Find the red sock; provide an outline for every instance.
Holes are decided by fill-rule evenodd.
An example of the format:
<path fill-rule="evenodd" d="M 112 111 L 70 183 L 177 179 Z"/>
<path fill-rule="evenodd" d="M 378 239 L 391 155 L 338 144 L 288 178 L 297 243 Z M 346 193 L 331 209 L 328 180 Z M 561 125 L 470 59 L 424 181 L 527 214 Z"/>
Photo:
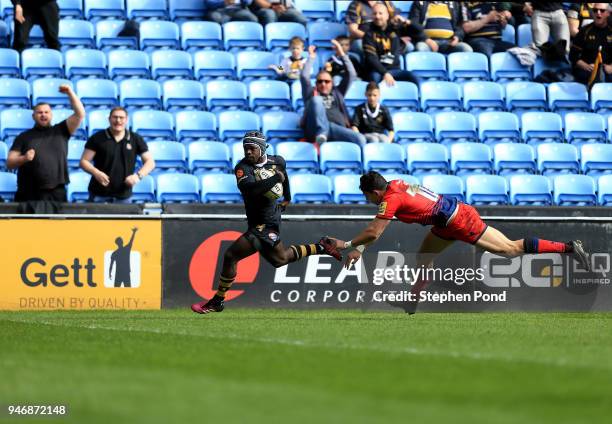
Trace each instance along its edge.
<path fill-rule="evenodd" d="M 524 241 L 524 247 L 525 253 L 563 253 L 571 251 L 571 245 L 566 243 L 534 238 L 525 238 Z"/>

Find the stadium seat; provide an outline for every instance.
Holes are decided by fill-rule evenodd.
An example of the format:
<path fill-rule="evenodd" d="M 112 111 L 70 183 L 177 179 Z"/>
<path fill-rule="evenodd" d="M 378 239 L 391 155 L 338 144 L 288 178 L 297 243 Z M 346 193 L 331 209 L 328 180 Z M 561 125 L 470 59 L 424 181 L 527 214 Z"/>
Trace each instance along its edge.
<path fill-rule="evenodd" d="M 412 72 L 416 76 L 422 79 L 431 80 L 447 80 L 446 58 L 443 54 L 435 52 L 412 52 L 405 55 L 406 69 Z"/>
<path fill-rule="evenodd" d="M 545 61 L 540 57 L 538 57 L 533 67 L 533 71 L 534 79 L 538 79 L 544 71 L 551 71 L 556 73 L 561 70 L 566 70 L 571 72 L 571 69 L 569 63 L 565 61 Z"/>
<path fill-rule="evenodd" d="M 493 53 L 490 58 L 491 64 L 491 76 L 493 81 L 500 82 L 506 82 L 516 80 L 524 80 L 529 81 L 532 77 L 530 68 L 522 65 L 515 56 L 510 53 L 504 52 L 500 52 L 498 53 Z"/>
<path fill-rule="evenodd" d="M 264 48 L 263 26 L 256 22 L 250 22 L 234 21 L 223 24 L 224 44 L 225 50 L 231 51 L 243 49 L 254 49 L 258 50 Z"/>
<path fill-rule="evenodd" d="M 512 205 L 551 206 L 553 201 L 549 182 L 548 178 L 541 175 L 518 175 L 513 175 L 509 178 L 510 196 L 510 201 Z"/>
<path fill-rule="evenodd" d="M 251 110 L 258 112 L 272 109 L 273 110 L 292 110 L 291 101 L 289 89 L 289 85 L 283 81 L 267 80 L 257 80 L 250 82 L 248 87 L 249 97 L 249 106 Z"/>
<path fill-rule="evenodd" d="M 447 110 L 458 111 L 462 110 L 461 92 L 459 84 L 443 81 L 426 81 L 421 84 L 421 108 L 424 112 L 429 113 Z"/>
<path fill-rule="evenodd" d="M 607 118 L 608 137 L 608 142 L 612 143 L 612 114 L 609 114 Z"/>
<path fill-rule="evenodd" d="M 449 165 L 448 151 L 445 146 L 437 143 L 411 143 L 407 145 L 407 166 L 408 172 L 416 176 L 426 174 L 431 174 L 440 173 L 444 174 L 448 173 Z"/>
<path fill-rule="evenodd" d="M 242 196 L 237 186 L 235 176 L 231 174 L 215 173 L 206 173 L 201 176 L 201 203 L 242 203 Z"/>
<path fill-rule="evenodd" d="M 492 169 L 492 156 L 489 146 L 479 143 L 467 142 L 469 143 L 455 143 L 450 146 L 450 160 L 451 170 L 458 176 L 466 174 L 479 173 L 490 174 Z"/>
<path fill-rule="evenodd" d="M 229 142 L 236 140 L 236 139 L 241 140 L 244 135 L 247 131 L 259 130 L 261 127 L 260 119 L 258 115 L 253 112 L 243 111 L 223 111 L 218 114 L 218 119 L 219 137 L 222 141 Z"/>
<path fill-rule="evenodd" d="M 222 26 L 215 22 L 203 21 L 186 21 L 181 24 L 181 48 L 186 51 L 193 53 L 202 49 L 222 49 L 223 47 Z"/>
<path fill-rule="evenodd" d="M 70 80 L 57 78 L 44 78 L 35 80 L 32 84 L 32 104 L 35 105 L 42 102 L 49 103 L 53 107 L 61 106 L 68 107 L 70 106 L 70 101 L 67 95 L 59 92 L 59 85 L 68 85 L 72 87 L 72 84 Z"/>
<path fill-rule="evenodd" d="M 84 0 L 84 15 L 87 20 L 94 22 L 103 19 L 108 19 L 113 18 L 118 19 L 122 19 L 126 18 L 124 0 Z"/>
<path fill-rule="evenodd" d="M 436 139 L 441 143 L 450 143 L 464 141 L 478 141 L 478 137 L 476 129 L 476 121 L 473 115 L 466 112 L 440 112 L 435 115 L 434 123 Z"/>
<path fill-rule="evenodd" d="M 88 189 L 89 183 L 91 179 L 91 175 L 85 172 L 81 171 L 73 171 L 75 172 L 70 172 L 69 177 L 70 182 L 66 187 L 66 193 L 68 202 L 87 202 L 89 199 L 89 193 Z"/>
<path fill-rule="evenodd" d="M 598 197 L 598 204 L 602 206 L 612 206 L 612 175 L 603 175 L 598 178 L 598 185 L 597 189 Z"/>
<path fill-rule="evenodd" d="M 52 121 L 52 125 L 57 124 L 73 115 L 74 113 L 73 109 L 63 108 L 55 108 L 53 111 Z M 87 136 L 86 128 L 84 119 L 79 126 L 72 135 L 71 139 L 75 139 L 86 140 Z"/>
<path fill-rule="evenodd" d="M 145 141 L 158 140 L 174 140 L 175 134 L 173 116 L 170 112 L 154 110 L 136 110 L 131 117 L 131 123 L 132 131 L 136 132 L 143 137 Z"/>
<path fill-rule="evenodd" d="M 292 202 L 297 204 L 308 203 L 316 203 L 314 204 L 328 203 L 332 203 L 332 185 L 328 176 L 308 173 L 306 174 L 294 174 L 289 177 L 292 197 Z"/>
<path fill-rule="evenodd" d="M 6 163 L 8 156 L 8 148 L 7 144 L 1 141 L 0 142 L 0 170 L 6 170 Z"/>
<path fill-rule="evenodd" d="M 272 51 L 287 50 L 289 44 L 289 40 L 294 37 L 299 37 L 303 40 L 307 40 L 307 34 L 303 25 L 295 22 L 273 22 L 266 25 L 264 29 L 265 37 L 265 46 L 267 50 Z"/>
<path fill-rule="evenodd" d="M 556 82 L 548 85 L 548 101 L 549 109 L 553 112 L 563 113 L 571 111 L 589 111 L 589 103 L 588 94 L 585 85 L 574 82 Z"/>
<path fill-rule="evenodd" d="M 129 109 L 139 107 L 139 108 L 160 109 L 162 105 L 161 100 L 161 85 L 155 81 L 144 79 L 129 79 L 119 82 L 120 103 L 124 108 Z"/>
<path fill-rule="evenodd" d="M 166 80 L 162 85 L 163 99 L 163 106 L 166 111 L 173 111 L 183 109 L 202 109 L 204 106 L 204 87 L 200 82 L 191 80 L 181 79 Z"/>
<path fill-rule="evenodd" d="M 29 83 L 24 80 L 16 78 L 0 78 L 0 107 L 9 107 L 28 108 L 31 106 L 30 101 L 31 92 Z"/>
<path fill-rule="evenodd" d="M 16 78 L 21 76 L 20 59 L 19 53 L 13 49 L 5 48 L 0 48 L 0 77 L 14 77 Z"/>
<path fill-rule="evenodd" d="M 344 174 L 342 175 L 336 175 L 332 177 L 333 183 L 334 202 L 338 204 L 364 204 L 367 202 L 365 197 L 359 188 L 360 182 L 360 176 L 352 174 Z"/>
<path fill-rule="evenodd" d="M 575 146 L 563 143 L 544 143 L 537 146 L 537 159 L 538 171 L 543 175 L 553 175 L 561 173 L 579 173 L 578 152 Z"/>
<path fill-rule="evenodd" d="M 394 143 L 369 143 L 363 147 L 363 160 L 364 172 L 372 170 L 378 171 L 379 173 L 388 172 L 397 172 L 401 173 L 406 172 L 406 150 L 404 147 Z"/>
<path fill-rule="evenodd" d="M 140 49 L 149 52 L 159 49 L 180 49 L 179 32 L 179 26 L 173 22 L 154 20 L 148 20 L 150 21 L 145 21 L 140 24 Z"/>
<path fill-rule="evenodd" d="M 81 79 L 76 82 L 76 92 L 79 97 L 86 108 L 93 108 L 106 107 L 111 108 L 118 105 L 118 88 L 116 83 L 110 80 L 102 79 Z"/>
<path fill-rule="evenodd" d="M 419 112 L 398 112 L 392 115 L 393 122 L 395 133 L 394 137 L 396 142 L 400 144 L 412 142 L 427 142 L 434 141 L 433 124 L 431 117 L 427 114 Z"/>
<path fill-rule="evenodd" d="M 505 110 L 504 91 L 502 86 L 494 82 L 482 81 L 478 81 L 476 82 L 466 82 L 463 86 L 463 95 L 464 99 L 463 104 L 465 110 L 473 114 L 480 114 L 481 112 L 492 111 L 501 111 Z"/>
<path fill-rule="evenodd" d="M 299 142 L 291 141 L 289 142 L 281 142 L 276 145 L 276 153 L 284 158 L 286 162 L 286 167 L 288 171 L 297 172 L 318 173 L 319 168 L 317 152 L 313 144 L 305 142 Z"/>
<path fill-rule="evenodd" d="M 554 198 L 555 204 L 562 206 L 595 206 L 597 202 L 595 191 L 595 182 L 590 176 L 582 175 L 559 175 L 554 178 Z"/>
<path fill-rule="evenodd" d="M 36 24 L 32 26 L 29 36 L 28 42 L 26 46 L 28 48 L 45 48 L 47 47 L 46 43 L 44 39 L 44 34 L 40 25 Z M 12 46 L 14 43 L 15 30 L 14 29 L 14 21 L 15 20 L 11 19 L 10 24 L 10 29 L 7 28 L 6 22 L 0 21 L 0 33 L 4 39 L 10 33 L 10 43 L 8 44 L 4 40 L 1 46 L 5 47 Z"/>
<path fill-rule="evenodd" d="M 459 82 L 467 80 L 488 80 L 489 76 L 488 59 L 486 55 L 481 53 L 467 52 L 454 52 L 456 53 L 451 53 L 447 56 L 448 64 L 448 72 L 450 80 Z"/>
<path fill-rule="evenodd" d="M 268 67 L 271 65 L 275 65 L 278 63 L 275 54 L 270 52 L 254 51 L 241 51 L 236 54 L 236 66 L 238 79 L 245 80 L 256 78 L 267 78 L 272 79 L 276 78 L 276 72 Z"/>
<path fill-rule="evenodd" d="M 561 118 L 558 114 L 549 112 L 526 112 L 521 117 L 522 137 L 524 142 L 535 145 L 544 142 L 563 142 L 564 138 L 562 127 L 562 122 Z"/>
<path fill-rule="evenodd" d="M 170 16 L 170 19 L 176 22 L 181 22 L 185 20 L 200 20 L 204 19 L 205 13 L 205 3 L 201 0 L 168 0 L 168 4 Z"/>
<path fill-rule="evenodd" d="M 502 40 L 512 44 L 516 44 L 516 31 L 513 25 L 509 24 L 508 24 L 503 27 L 502 32 Z"/>
<path fill-rule="evenodd" d="M 532 82 L 511 82 L 506 85 L 506 107 L 508 111 L 518 113 L 526 111 L 545 111 L 547 106 L 546 99 L 546 90 L 543 84 Z"/>
<path fill-rule="evenodd" d="M 246 109 L 248 106 L 246 85 L 241 82 L 226 80 L 211 80 L 206 83 L 206 105 L 208 110 L 213 112 L 222 109 Z"/>
<path fill-rule="evenodd" d="M 384 174 L 380 174 L 385 178 L 385 180 L 389 182 L 395 180 L 401 180 L 409 184 L 415 184 L 420 185 L 420 182 L 418 178 L 414 176 L 406 174 L 388 173 L 382 173 Z"/>
<path fill-rule="evenodd" d="M 235 56 L 231 53 L 223 51 L 211 50 L 202 50 L 196 52 L 193 57 L 194 65 L 194 74 L 197 80 L 204 81 L 215 78 L 219 78 L 236 79 L 236 67 Z"/>
<path fill-rule="evenodd" d="M 359 80 L 353 82 L 347 91 L 344 97 L 346 106 L 352 111 L 356 107 L 360 104 L 366 102 L 365 92 L 368 82 Z"/>
<path fill-rule="evenodd" d="M 506 178 L 495 175 L 471 175 L 466 178 L 466 198 L 468 203 L 474 205 L 504 205 L 508 204 L 508 190 Z"/>
<path fill-rule="evenodd" d="M 153 78 L 160 82 L 169 79 L 182 78 L 189 79 L 193 79 L 193 59 L 190 53 L 177 50 L 156 50 L 151 53 L 150 59 L 151 61 L 151 73 Z"/>
<path fill-rule="evenodd" d="M 68 18 L 77 19 L 83 19 L 83 0 L 56 0 L 59 7 L 60 17 L 62 19 Z"/>
<path fill-rule="evenodd" d="M 531 43 L 532 43 L 532 31 L 530 22 L 525 24 L 518 25 L 517 41 L 518 47 L 525 47 Z"/>
<path fill-rule="evenodd" d="M 97 48 L 106 51 L 119 48 L 125 48 L 134 50 L 138 49 L 138 37 L 126 37 L 117 35 L 122 31 L 125 24 L 125 20 L 117 20 L 109 19 L 107 20 L 102 20 L 96 23 L 96 44 Z"/>
<path fill-rule="evenodd" d="M 341 35 L 347 35 L 347 28 L 345 24 L 330 22 L 314 22 L 308 26 L 308 45 L 314 45 L 318 48 L 332 49 L 331 40 Z M 314 3 L 313 1 L 308 3 Z"/>
<path fill-rule="evenodd" d="M 296 8 L 301 11 L 308 20 L 312 20 L 333 21 L 335 17 L 334 2 L 333 0 L 318 0 L 314 2 L 309 0 L 294 0 L 293 2 Z"/>
<path fill-rule="evenodd" d="M 581 153 L 580 157 L 582 173 L 595 177 L 600 175 L 612 173 L 612 144 L 594 143 L 592 144 L 585 144 L 581 146 Z"/>
<path fill-rule="evenodd" d="M 606 143 L 606 125 L 603 116 L 594 113 L 578 112 L 570 112 L 565 115 L 565 137 L 568 142 L 573 144 L 576 143 L 597 142 Z"/>
<path fill-rule="evenodd" d="M 95 48 L 94 31 L 94 27 L 92 23 L 84 20 L 70 19 L 62 19 L 59 23 L 59 38 L 61 45 L 62 51 L 72 48 Z"/>
<path fill-rule="evenodd" d="M 169 18 L 166 0 L 126 0 L 126 11 L 128 19 L 133 19 L 137 21 L 140 21 L 144 19 L 151 19 L 151 18 L 164 20 Z"/>
<path fill-rule="evenodd" d="M 179 141 L 186 144 L 198 140 L 217 140 L 217 120 L 215 115 L 210 112 L 187 110 L 185 111 L 180 111 L 175 114 L 176 138 Z"/>
<path fill-rule="evenodd" d="M 525 173 L 533 174 L 536 173 L 535 151 L 530 145 L 519 143 L 498 143 L 493 147 L 494 159 L 494 169 L 497 174 L 501 176 L 508 174 Z"/>
<path fill-rule="evenodd" d="M 74 82 L 82 78 L 107 78 L 107 60 L 106 56 L 102 51 L 91 49 L 72 49 L 65 52 L 64 57 L 66 78 L 70 79 Z"/>
<path fill-rule="evenodd" d="M 0 200 L 4 202 L 8 202 L 13 201 L 15 194 L 17 190 L 17 176 L 15 173 L 5 172 L 0 172 Z"/>
<path fill-rule="evenodd" d="M 336 21 L 341 23 L 346 21 L 345 20 L 346 13 L 351 2 L 351 0 L 335 0 Z"/>
<path fill-rule="evenodd" d="M 59 51 L 43 48 L 25 49 L 21 54 L 21 70 L 23 78 L 24 78 L 30 81 L 44 77 L 49 77 L 60 78 L 64 76 L 63 63 L 62 55 Z"/>
<path fill-rule="evenodd" d="M 109 127 L 109 123 L 110 109 L 96 109 L 88 113 L 86 118 L 87 124 L 87 133 L 88 137 L 101 130 L 104 130 Z"/>
<path fill-rule="evenodd" d="M 300 117 L 297 113 L 291 112 L 270 111 L 261 115 L 262 126 L 262 130 L 269 142 L 272 142 L 284 140 L 298 140 L 304 137 L 303 132 L 300 126 Z"/>
<path fill-rule="evenodd" d="M 389 109 L 391 113 L 402 111 L 417 111 L 419 106 L 418 88 L 413 82 L 397 81 L 394 86 L 391 87 L 386 84 L 381 84 L 380 87 L 381 103 Z"/>
<path fill-rule="evenodd" d="M 150 78 L 150 61 L 149 56 L 144 52 L 135 50 L 119 49 L 117 50 L 111 50 L 108 54 L 108 65 L 109 77 L 114 80 L 118 81 L 125 78 Z"/>
<path fill-rule="evenodd" d="M 192 174 L 174 173 L 168 172 L 157 176 L 156 180 L 157 194 L 157 201 L 161 203 L 181 203 L 198 202 L 200 198 L 198 178 Z"/>
<path fill-rule="evenodd" d="M 515 114 L 508 112 L 484 112 L 478 115 L 478 129 L 480 141 L 486 144 L 492 145 L 499 142 L 520 142 L 519 120 Z"/>
<path fill-rule="evenodd" d="M 28 109 L 5 109 L 0 112 L 0 133 L 1 137 L 7 144 L 10 148 L 15 137 L 22 132 L 33 127 L 34 123 L 32 116 L 32 110 Z"/>
<path fill-rule="evenodd" d="M 612 83 L 597 83 L 592 86 L 590 94 L 591 96 L 591 108 L 593 112 L 600 113 L 604 113 L 608 114 L 612 112 Z M 0 71 L 4 68 L 0 68 Z"/>
<path fill-rule="evenodd" d="M 151 175 L 147 175 L 142 178 L 136 185 L 132 187 L 132 195 L 130 199 L 131 203 L 135 203 L 156 202 L 155 191 L 155 180 Z"/>
<path fill-rule="evenodd" d="M 229 147 L 224 143 L 213 141 L 196 141 L 188 144 L 188 166 L 191 173 L 196 174 L 200 174 L 206 172 L 217 172 L 226 173 L 232 170 Z"/>
<path fill-rule="evenodd" d="M 423 175 L 421 185 L 431 190 L 436 193 L 454 197 L 461 201 L 465 201 L 464 190 L 464 182 L 460 177 L 452 175 L 435 174 Z"/>
<path fill-rule="evenodd" d="M 67 159 L 69 168 L 74 170 L 79 169 L 80 160 L 85 146 L 86 141 L 78 139 L 70 139 L 68 143 L 68 150 Z"/>
<path fill-rule="evenodd" d="M 180 143 L 171 141 L 152 141 L 147 143 L 150 152 L 154 158 L 156 167 L 153 173 L 158 175 L 168 171 L 173 172 L 187 172 L 187 165 L 186 150 L 184 145 Z"/>
<path fill-rule="evenodd" d="M 362 169 L 361 148 L 356 144 L 348 142 L 336 141 L 328 141 L 320 146 L 319 152 L 320 164 L 320 168 L 321 172 L 328 175 L 342 172 L 349 173 L 361 173 Z"/>

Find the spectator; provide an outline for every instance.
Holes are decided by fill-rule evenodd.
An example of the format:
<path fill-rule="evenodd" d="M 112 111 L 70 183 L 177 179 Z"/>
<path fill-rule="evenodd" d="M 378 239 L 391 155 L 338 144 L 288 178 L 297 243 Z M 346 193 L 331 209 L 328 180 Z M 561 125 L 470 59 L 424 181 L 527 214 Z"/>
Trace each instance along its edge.
<path fill-rule="evenodd" d="M 472 48 L 467 43 L 463 42 L 464 32 L 462 28 L 463 19 L 461 9 L 457 1 L 419 1 L 413 3 L 410 13 L 410 20 L 423 27 L 426 37 L 432 40 L 430 43 L 420 42 L 416 44 L 416 51 L 437 51 L 441 53 L 464 52 L 471 52 Z"/>
<path fill-rule="evenodd" d="M 300 73 L 304 66 L 306 59 L 304 56 L 304 41 L 299 37 L 295 36 L 290 39 L 289 46 L 289 54 L 283 58 L 280 65 L 270 65 L 270 68 L 274 70 L 281 79 L 286 78 L 292 80 L 298 80 Z"/>
<path fill-rule="evenodd" d="M 34 106 L 33 111 L 34 127 L 18 135 L 12 146 L 7 159 L 7 167 L 11 169 L 18 168 L 16 202 L 38 201 L 67 202 L 65 184 L 69 183 L 67 156 L 67 144 L 70 137 L 80 125 L 85 116 L 85 111 L 83 105 L 70 86 L 61 84 L 58 91 L 68 96 L 74 113 L 65 120 L 52 126 L 52 111 L 50 105 L 46 103 L 40 103 Z"/>
<path fill-rule="evenodd" d="M 574 40 L 570 54 L 570 58 L 572 65 L 573 74 L 576 81 L 590 85 L 595 82 L 612 82 L 612 43 L 609 42 L 612 38 L 612 27 L 608 21 L 610 14 L 610 3 L 595 3 L 593 6 L 593 12 L 595 17 L 594 22 L 581 28 Z M 601 64 L 596 63 L 597 55 L 601 48 L 602 62 Z M 603 68 L 603 76 L 600 78 L 601 68 Z"/>
<path fill-rule="evenodd" d="M 129 203 L 133 187 L 155 168 L 154 159 L 142 137 L 126 128 L 128 120 L 128 112 L 122 107 L 114 107 L 109 114 L 109 127 L 94 134 L 88 139 L 79 164 L 83 170 L 92 175 L 89 186 L 90 201 L 110 203 Z M 134 173 L 137 154 L 141 156 L 144 166 L 138 171 Z"/>
<path fill-rule="evenodd" d="M 472 47 L 474 51 L 490 56 L 494 53 L 503 52 L 511 48 L 516 47 L 514 43 L 507 42 L 502 39 L 502 31 L 505 27 L 512 16 L 509 10 L 509 3 L 477 2 L 465 2 L 462 7 L 463 19 L 463 29 L 465 33 L 469 35 L 466 42 Z"/>
<path fill-rule="evenodd" d="M 423 31 L 402 18 L 399 25 L 389 23 L 388 9 L 382 4 L 376 4 L 373 9 L 373 20 L 363 39 L 363 45 L 365 57 L 365 70 L 370 81 L 380 82 L 383 78 L 388 86 L 394 85 L 396 80 L 419 83 L 411 72 L 401 69 L 399 58 L 401 54 L 400 36 L 406 35 L 418 42 L 425 39 Z"/>
<path fill-rule="evenodd" d="M 205 0 L 206 2 L 207 15 L 206 16 L 207 20 L 214 21 L 221 25 L 231 21 L 245 21 L 258 22 L 257 16 L 250 11 L 248 7 L 252 2 L 252 0 Z"/>
<path fill-rule="evenodd" d="M 302 122 L 305 134 L 309 141 L 314 141 L 320 144 L 330 140 L 337 140 L 353 142 L 362 146 L 366 144 L 365 136 L 354 132 L 350 128 L 350 122 L 346 105 L 344 101 L 344 96 L 356 78 L 356 74 L 348 55 L 344 53 L 339 43 L 334 39 L 332 43 L 334 51 L 342 60 L 348 72 L 338 85 L 334 87 L 331 74 L 324 70 L 319 71 L 316 78 L 316 88 L 312 87 L 310 80 L 312 65 L 316 59 L 315 46 L 309 46 L 309 56 L 300 75 L 300 79 L 305 107 Z"/>
<path fill-rule="evenodd" d="M 593 3 L 572 3 L 569 8 L 566 14 L 569 26 L 571 40 L 578 34 L 580 28 L 594 22 Z"/>
<path fill-rule="evenodd" d="M 347 70 L 344 65 L 344 62 L 336 55 L 332 55 L 324 65 L 324 69 L 332 75 L 334 82 L 338 81 L 346 74 Z M 349 54 L 350 48 L 350 38 L 341 34 L 335 38 L 341 46 L 344 53 L 348 54 L 357 75 L 363 79 L 367 78 L 362 75 L 363 70 L 360 61 L 355 57 L 354 57 Z"/>
<path fill-rule="evenodd" d="M 307 22 L 307 18 L 303 15 L 301 11 L 294 7 L 292 0 L 252 0 L 251 9 L 258 18 L 260 23 L 263 25 L 279 21 L 284 22 L 295 22 L 306 26 Z"/>
<path fill-rule="evenodd" d="M 378 84 L 372 81 L 366 86 L 366 97 L 367 101 L 356 107 L 352 122 L 352 129 L 357 132 L 363 134 L 368 142 L 375 142 L 390 143 L 393 141 L 394 129 L 391 115 L 387 107 L 380 104 L 380 90 Z"/>
<path fill-rule="evenodd" d="M 345 21 L 347 25 L 350 38 L 352 40 L 351 45 L 352 50 L 361 57 L 363 56 L 362 40 L 369 25 L 373 20 L 373 7 L 378 3 L 383 3 L 387 8 L 392 21 L 398 14 L 391 0 L 382 2 L 367 0 L 353 0 L 349 5 L 345 17 Z"/>
<path fill-rule="evenodd" d="M 42 28 L 46 45 L 51 49 L 60 50 L 59 31 L 59 6 L 55 0 L 10 0 L 14 6 L 14 35 L 13 48 L 19 52 L 23 51 L 26 47 L 28 43 L 30 32 L 33 26 L 37 24 Z"/>
<path fill-rule="evenodd" d="M 555 2 L 536 1 L 525 3 L 525 11 L 527 15 L 532 17 L 531 26 L 532 30 L 533 42 L 538 49 L 544 44 L 548 42 L 552 34 L 553 43 L 557 43 L 561 40 L 565 40 L 565 50 L 569 53 L 569 45 L 570 35 L 568 22 L 562 6 L 562 2 Z"/>

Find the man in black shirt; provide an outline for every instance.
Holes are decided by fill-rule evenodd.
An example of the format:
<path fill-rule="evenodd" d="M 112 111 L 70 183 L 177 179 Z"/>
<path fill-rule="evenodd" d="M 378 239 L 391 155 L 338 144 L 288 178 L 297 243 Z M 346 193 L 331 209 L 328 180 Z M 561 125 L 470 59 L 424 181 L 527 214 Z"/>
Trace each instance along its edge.
<path fill-rule="evenodd" d="M 58 91 L 68 96 L 74 113 L 65 120 L 55 125 L 51 125 L 52 119 L 52 111 L 50 105 L 46 103 L 38 103 L 33 109 L 34 127 L 18 135 L 12 146 L 7 159 L 7 167 L 11 169 L 18 168 L 17 192 L 15 198 L 17 202 L 38 201 L 65 202 L 66 198 L 65 184 L 69 183 L 67 156 L 67 144 L 70 137 L 80 125 L 85 116 L 85 111 L 81 102 L 69 85 L 61 85 Z"/>
<path fill-rule="evenodd" d="M 132 188 L 154 169 L 155 162 L 146 144 L 140 135 L 127 129 L 128 115 L 127 111 L 121 107 L 116 107 L 111 110 L 109 117 L 109 127 L 94 134 L 87 141 L 80 163 L 81 168 L 92 176 L 89 186 L 90 200 L 96 202 L 129 203 L 132 192 Z M 134 173 L 137 154 L 141 156 L 144 166 L 138 171 Z"/>
<path fill-rule="evenodd" d="M 612 82 L 612 27 L 608 21 L 610 14 L 610 7 L 608 3 L 595 3 L 592 9 L 595 17 L 594 22 L 581 28 L 574 40 L 570 53 L 570 59 L 572 64 L 574 77 L 577 81 L 585 84 L 597 82 Z M 595 71 L 595 77 L 592 82 L 590 79 L 596 65 L 597 54 L 601 48 L 602 62 L 599 66 L 599 70 L 603 68 L 603 77 L 599 79 L 600 70 Z"/>
<path fill-rule="evenodd" d="M 212 312 L 221 312 L 224 308 L 224 299 L 236 276 L 238 262 L 258 251 L 273 266 L 277 268 L 311 255 L 329 254 L 340 261 L 341 257 L 335 246 L 325 236 L 317 243 L 285 247 L 280 239 L 281 213 L 292 199 L 284 159 L 280 156 L 266 154 L 267 143 L 264 135 L 258 131 L 250 131 L 245 134 L 243 141 L 245 157 L 236 166 L 234 170 L 238 187 L 244 199 L 248 228 L 224 253 L 222 269 L 217 292 L 212 299 L 194 304 L 190 307 L 195 313 L 206 314 Z M 276 202 L 280 197 L 284 197 L 284 202 Z"/>
<path fill-rule="evenodd" d="M 29 39 L 29 35 L 33 25 L 38 24 L 42 28 L 46 45 L 51 49 L 60 50 L 59 31 L 59 6 L 55 0 L 11 0 L 14 7 L 14 35 L 13 48 L 19 52 L 25 49 Z"/>

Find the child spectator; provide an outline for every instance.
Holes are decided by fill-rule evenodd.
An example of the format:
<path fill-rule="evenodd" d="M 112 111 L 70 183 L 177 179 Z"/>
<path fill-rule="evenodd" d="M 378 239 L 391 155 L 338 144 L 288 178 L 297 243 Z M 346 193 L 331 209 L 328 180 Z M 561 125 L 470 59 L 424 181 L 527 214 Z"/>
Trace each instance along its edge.
<path fill-rule="evenodd" d="M 335 80 L 342 77 L 347 71 L 341 59 L 339 59 L 337 55 L 332 55 L 329 59 L 325 64 L 323 69 L 330 73 Z M 344 54 L 349 54 L 350 49 L 351 45 L 350 38 L 342 35 L 335 38 L 341 46 Z M 359 77 L 362 77 L 362 70 L 361 63 L 356 58 L 349 55 L 349 57 Z"/>
<path fill-rule="evenodd" d="M 304 41 L 299 37 L 295 36 L 290 39 L 289 48 L 290 55 L 283 58 L 280 65 L 270 65 L 270 68 L 274 70 L 280 78 L 284 78 L 292 80 L 297 80 L 306 61 L 306 57 L 304 57 Z"/>
<path fill-rule="evenodd" d="M 352 122 L 352 129 L 357 132 L 363 134 L 368 142 L 373 142 L 392 143 L 394 135 L 394 129 L 392 119 L 388 108 L 380 104 L 380 90 L 378 84 L 373 81 L 366 86 L 366 95 L 367 101 L 356 107 Z"/>

